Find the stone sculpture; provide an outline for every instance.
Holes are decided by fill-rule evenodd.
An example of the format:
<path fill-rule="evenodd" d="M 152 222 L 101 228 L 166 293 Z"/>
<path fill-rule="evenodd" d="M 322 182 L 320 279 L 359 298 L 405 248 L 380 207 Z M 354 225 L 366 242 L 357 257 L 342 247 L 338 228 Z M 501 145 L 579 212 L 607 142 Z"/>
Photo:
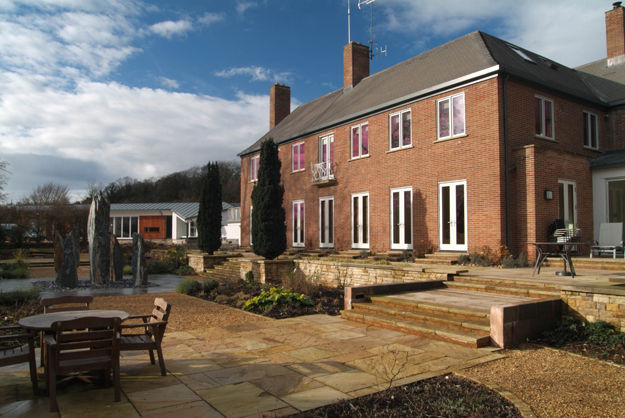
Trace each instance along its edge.
<path fill-rule="evenodd" d="M 123 280 L 123 268 L 124 262 L 123 253 L 120 244 L 115 235 L 111 233 L 110 236 L 110 248 L 111 252 L 110 256 L 111 266 L 110 264 L 111 278 L 112 281 L 119 281 Z"/>
<path fill-rule="evenodd" d="M 103 197 L 101 193 L 97 193 L 93 199 L 90 210 L 87 230 L 89 246 L 90 278 L 92 284 L 105 284 L 109 282 L 110 276 L 110 240 L 109 231 L 110 219 L 109 215 L 110 211 L 110 203 Z"/>
<path fill-rule="evenodd" d="M 145 249 L 144 240 L 142 235 L 138 233 L 134 233 L 133 236 L 132 268 L 133 280 L 135 286 L 146 286 L 148 283 L 148 278 L 147 269 L 145 261 L 145 257 L 144 253 Z"/>
<path fill-rule="evenodd" d="M 60 234 L 57 235 L 55 250 L 55 268 L 57 268 L 57 274 L 56 283 L 60 286 L 66 288 L 75 288 L 78 284 L 78 278 L 77 271 L 80 262 L 79 258 L 80 244 L 78 234 L 76 231 L 72 231 L 64 240 Z M 60 252 L 60 262 L 57 262 L 57 252 Z"/>

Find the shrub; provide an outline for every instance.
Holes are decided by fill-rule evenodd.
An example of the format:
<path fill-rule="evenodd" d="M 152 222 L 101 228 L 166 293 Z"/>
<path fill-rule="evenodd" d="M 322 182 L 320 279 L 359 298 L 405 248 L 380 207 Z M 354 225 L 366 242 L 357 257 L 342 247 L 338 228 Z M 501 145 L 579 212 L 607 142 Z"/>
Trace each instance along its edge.
<path fill-rule="evenodd" d="M 9 305 L 21 303 L 26 302 L 32 300 L 38 300 L 40 296 L 40 289 L 34 286 L 27 290 L 17 290 L 6 292 L 0 292 L 0 305 Z"/>
<path fill-rule="evenodd" d="M 195 275 L 196 273 L 194 269 L 191 266 L 187 265 L 181 265 L 177 270 L 177 274 L 182 276 L 183 275 Z"/>
<path fill-rule="evenodd" d="M 195 295 L 201 292 L 203 286 L 196 280 L 191 279 L 187 279 L 178 284 L 177 289 L 176 289 L 178 293 L 189 295 Z"/>
<path fill-rule="evenodd" d="M 554 328 L 542 334 L 541 340 L 550 345 L 561 346 L 571 342 L 576 342 L 578 341 L 592 343 L 607 346 L 611 346 L 619 344 L 625 344 L 625 333 L 619 332 L 614 325 L 603 321 L 599 321 L 587 323 L 571 316 L 565 316 Z"/>
<path fill-rule="evenodd" d="M 163 261 L 157 260 L 152 260 L 147 263 L 147 266 L 148 274 L 160 274 L 169 273 L 173 270 L 171 265 L 168 263 Z"/>
<path fill-rule="evenodd" d="M 132 266 L 128 265 L 124 265 L 123 270 L 123 275 L 132 275 Z"/>
<path fill-rule="evenodd" d="M 296 293 L 301 293 L 307 295 L 312 295 L 318 290 L 319 286 L 312 281 L 306 278 L 304 274 L 291 271 L 286 275 L 283 276 L 281 281 L 282 283 L 282 288 L 289 289 Z"/>
<path fill-rule="evenodd" d="M 502 268 L 515 268 L 526 267 L 528 266 L 527 253 L 523 252 L 522 251 L 516 259 L 510 254 L 505 255 L 501 260 L 501 264 Z"/>
<path fill-rule="evenodd" d="M 27 278 L 29 274 L 28 265 L 23 263 L 17 262 L 12 263 L 6 263 L 0 265 L 0 278 L 14 279 L 17 278 Z"/>
<path fill-rule="evenodd" d="M 245 281 L 248 283 L 254 283 L 254 275 L 252 270 L 250 270 L 246 272 L 244 278 L 245 276 Z"/>
<path fill-rule="evenodd" d="M 209 278 L 202 283 L 202 289 L 205 294 L 207 294 L 218 287 L 219 286 L 219 282 L 215 279 Z"/>
<path fill-rule="evenodd" d="M 167 261 L 174 269 L 187 264 L 187 256 L 186 249 L 182 246 L 178 245 L 174 245 L 168 248 L 167 255 Z"/>
<path fill-rule="evenodd" d="M 297 307 L 302 306 L 310 306 L 314 305 L 314 302 L 304 294 L 296 293 L 288 289 L 280 288 L 272 288 L 262 292 L 260 295 L 250 299 L 243 305 L 243 310 L 252 311 L 263 312 L 271 308 L 284 306 L 287 305 L 293 305 Z"/>

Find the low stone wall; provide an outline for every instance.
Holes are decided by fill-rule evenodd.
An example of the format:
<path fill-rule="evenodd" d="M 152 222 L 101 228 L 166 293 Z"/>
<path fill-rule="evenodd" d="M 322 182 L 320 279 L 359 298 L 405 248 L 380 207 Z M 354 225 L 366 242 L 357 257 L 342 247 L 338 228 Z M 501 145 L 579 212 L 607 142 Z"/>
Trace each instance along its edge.
<path fill-rule="evenodd" d="M 426 272 L 423 268 L 413 267 L 402 267 L 391 265 L 357 264 L 305 259 L 307 260 L 295 260 L 294 274 L 300 274 L 314 282 L 333 287 L 347 287 L 377 285 L 432 280 L 448 280 L 449 273 Z"/>
<path fill-rule="evenodd" d="M 203 253 L 189 253 L 187 257 L 189 266 L 193 268 L 197 272 L 203 272 L 207 269 L 212 269 L 215 265 L 222 264 L 232 255 L 210 255 Z"/>
<path fill-rule="evenodd" d="M 601 320 L 615 325 L 621 332 L 625 332 L 625 287 L 614 285 L 608 286 L 599 286 L 585 287 L 573 286 L 561 288 L 561 297 L 565 304 L 565 314 L 575 316 L 582 317 L 591 322 Z"/>

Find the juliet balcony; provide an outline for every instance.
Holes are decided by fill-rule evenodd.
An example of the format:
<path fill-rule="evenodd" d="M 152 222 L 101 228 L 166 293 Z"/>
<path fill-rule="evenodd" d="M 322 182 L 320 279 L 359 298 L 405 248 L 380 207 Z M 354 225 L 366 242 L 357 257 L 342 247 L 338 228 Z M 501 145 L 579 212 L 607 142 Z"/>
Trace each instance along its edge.
<path fill-rule="evenodd" d="M 336 181 L 334 173 L 334 168 L 333 163 L 329 162 L 322 162 L 320 163 L 315 163 L 311 164 L 312 179 L 312 183 L 320 187 L 330 185 L 336 184 Z"/>

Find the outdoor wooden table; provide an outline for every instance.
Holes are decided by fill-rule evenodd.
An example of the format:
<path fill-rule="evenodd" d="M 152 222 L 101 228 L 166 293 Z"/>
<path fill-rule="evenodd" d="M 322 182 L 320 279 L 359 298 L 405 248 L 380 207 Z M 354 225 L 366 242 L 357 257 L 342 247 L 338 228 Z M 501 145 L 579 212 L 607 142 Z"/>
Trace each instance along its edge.
<path fill-rule="evenodd" d="M 64 321 L 87 317 L 112 318 L 118 318 L 122 321 L 128 318 L 129 314 L 127 312 L 116 310 L 81 310 L 79 311 L 65 311 L 43 314 L 34 315 L 25 317 L 19 320 L 18 324 L 24 328 L 34 330 L 47 332 L 51 331 L 53 322 Z"/>
<path fill-rule="evenodd" d="M 537 252 L 536 262 L 532 274 L 533 278 L 537 271 L 539 275 L 541 267 L 545 259 L 550 256 L 555 256 L 563 258 L 564 270 L 556 272 L 556 275 L 563 276 L 570 276 L 575 277 L 576 273 L 573 264 L 571 253 L 573 248 L 582 244 L 579 242 L 530 242 L 527 244 L 536 246 Z M 571 271 L 567 271 L 567 264 L 570 270 Z M 550 249 L 555 248 L 554 251 Z"/>

